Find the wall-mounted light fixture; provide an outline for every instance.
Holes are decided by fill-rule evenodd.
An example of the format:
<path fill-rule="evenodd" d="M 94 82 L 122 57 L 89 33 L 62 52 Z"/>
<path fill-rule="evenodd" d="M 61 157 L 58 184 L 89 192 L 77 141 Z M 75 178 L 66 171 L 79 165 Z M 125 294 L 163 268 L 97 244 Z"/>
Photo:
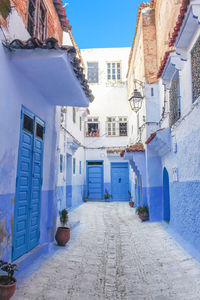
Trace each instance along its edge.
<path fill-rule="evenodd" d="M 142 102 L 144 98 L 144 82 L 140 81 L 141 80 L 134 79 L 135 88 L 133 94 L 130 99 L 128 99 L 129 102 L 132 110 L 137 113 L 141 108 L 142 106 Z M 141 94 L 140 90 L 139 92 L 136 86 L 137 84 L 140 85 L 142 92 Z"/>

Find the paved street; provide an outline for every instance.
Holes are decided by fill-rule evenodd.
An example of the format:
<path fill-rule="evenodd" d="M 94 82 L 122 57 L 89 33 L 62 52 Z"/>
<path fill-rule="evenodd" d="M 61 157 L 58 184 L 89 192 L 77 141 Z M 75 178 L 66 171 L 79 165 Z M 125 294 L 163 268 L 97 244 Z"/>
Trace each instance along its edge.
<path fill-rule="evenodd" d="M 67 247 L 58 250 L 41 265 L 40 269 L 31 275 L 17 290 L 13 299 L 18 300 L 34 299 L 65 300 L 95 300 L 102 299 L 141 300 L 145 299 L 160 300 L 172 299 L 177 300 L 192 299 L 196 300 L 200 299 L 200 265 L 181 249 L 165 231 L 161 225 L 156 223 L 140 222 L 133 209 L 129 208 L 128 203 L 86 203 L 71 213 L 71 221 L 80 220 L 81 224 L 72 231 L 72 237 Z"/>

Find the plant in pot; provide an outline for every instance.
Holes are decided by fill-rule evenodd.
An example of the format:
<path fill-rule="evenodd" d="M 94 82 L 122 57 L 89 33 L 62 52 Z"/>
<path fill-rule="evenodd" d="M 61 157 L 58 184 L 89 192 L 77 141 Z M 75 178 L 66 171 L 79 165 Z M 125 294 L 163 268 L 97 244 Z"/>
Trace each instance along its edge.
<path fill-rule="evenodd" d="M 104 198 L 106 202 L 109 202 L 109 199 L 113 197 L 112 196 L 111 193 L 110 195 L 107 189 L 105 189 L 105 191 Z"/>
<path fill-rule="evenodd" d="M 83 199 L 85 203 L 86 202 L 87 202 L 90 194 L 88 190 L 87 192 L 87 196 L 83 198 L 85 199 Z"/>
<path fill-rule="evenodd" d="M 56 240 L 58 245 L 61 246 L 65 246 L 66 244 L 70 239 L 70 228 L 68 227 L 66 227 L 66 225 L 68 221 L 68 211 L 66 209 L 62 209 L 64 210 L 60 211 L 60 222 L 62 226 L 57 228 L 57 231 L 55 237 Z"/>
<path fill-rule="evenodd" d="M 139 206 L 138 208 L 137 206 L 136 212 L 141 220 L 144 221 L 148 220 L 149 218 L 149 210 L 148 206 Z"/>
<path fill-rule="evenodd" d="M 0 299 L 3 300 L 9 300 L 13 295 L 15 291 L 16 287 L 17 280 L 16 279 L 14 276 L 14 272 L 17 271 L 17 265 L 15 264 L 11 264 L 7 262 L 0 260 L 0 268 L 2 271 L 7 273 L 7 275 L 1 275 L 0 278 Z"/>
<path fill-rule="evenodd" d="M 129 198 L 129 203 L 130 207 L 133 207 L 134 205 L 134 203 L 132 199 L 133 199 L 133 196 L 131 196 L 131 192 L 129 191 L 128 190 Z"/>

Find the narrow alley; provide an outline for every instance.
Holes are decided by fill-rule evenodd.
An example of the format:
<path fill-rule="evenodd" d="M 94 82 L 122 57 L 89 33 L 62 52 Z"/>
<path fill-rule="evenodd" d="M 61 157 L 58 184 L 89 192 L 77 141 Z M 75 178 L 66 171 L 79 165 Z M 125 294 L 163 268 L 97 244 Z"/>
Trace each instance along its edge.
<path fill-rule="evenodd" d="M 127 203 L 113 202 L 95 203 L 90 202 L 80 206 L 70 213 L 70 223 L 80 221 L 79 225 L 71 231 L 71 241 L 64 247 L 55 247 L 54 254 L 44 261 L 40 268 L 22 283 L 12 299 L 17 300 L 39 299 L 60 300 L 89 300 L 106 299 L 141 300 L 145 299 L 160 300 L 174 299 L 175 300 L 200 299 L 200 265 L 184 251 L 164 229 L 163 224 L 147 222 L 141 223 L 134 210 L 129 207 Z"/>

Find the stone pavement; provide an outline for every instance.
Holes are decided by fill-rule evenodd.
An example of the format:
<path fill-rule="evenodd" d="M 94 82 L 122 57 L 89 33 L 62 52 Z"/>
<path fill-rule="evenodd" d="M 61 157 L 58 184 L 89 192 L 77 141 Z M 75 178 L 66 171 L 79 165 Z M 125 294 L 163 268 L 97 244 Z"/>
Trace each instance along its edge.
<path fill-rule="evenodd" d="M 57 300 L 94 300 L 103 299 L 138 300 L 165 300 L 169 299 L 180 300 L 200 300 L 200 264 L 185 253 L 158 223 L 141 222 L 127 203 L 112 202 L 108 203 L 89 203 L 82 205 L 71 213 L 70 217 L 72 221 L 80 220 L 81 224 L 72 231 L 72 237 L 66 248 L 61 247 L 48 259 L 41 265 L 39 269 L 23 282 L 12 299 L 17 300 L 38 300 L 42 299 Z"/>

